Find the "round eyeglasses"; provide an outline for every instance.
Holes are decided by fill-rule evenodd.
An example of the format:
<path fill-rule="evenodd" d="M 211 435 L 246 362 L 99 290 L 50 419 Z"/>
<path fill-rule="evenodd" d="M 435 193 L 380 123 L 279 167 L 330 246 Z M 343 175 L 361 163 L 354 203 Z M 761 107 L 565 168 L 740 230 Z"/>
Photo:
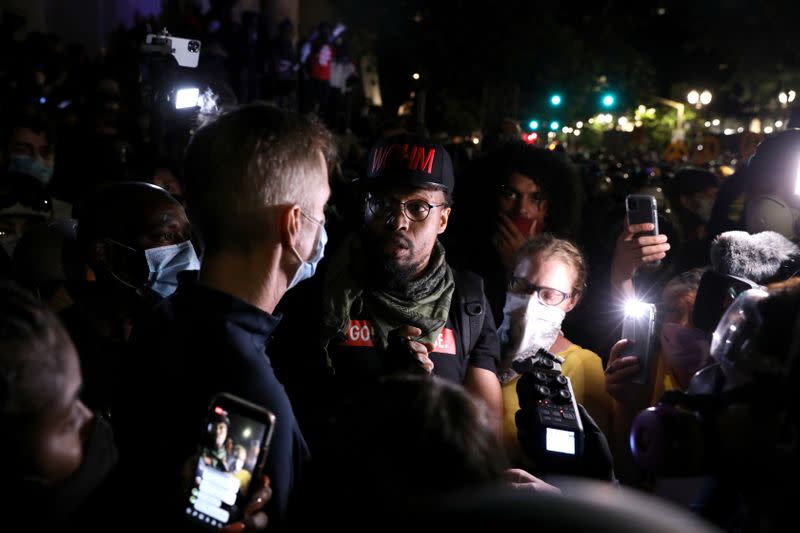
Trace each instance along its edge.
<path fill-rule="evenodd" d="M 405 201 L 400 201 L 393 199 L 369 195 L 367 199 L 367 205 L 371 213 L 378 217 L 387 217 L 395 212 L 398 206 L 400 206 L 404 215 L 411 221 L 420 222 L 426 220 L 432 208 L 444 206 L 444 203 L 438 204 L 430 204 L 425 201 L 420 199 L 416 199 Z"/>
<path fill-rule="evenodd" d="M 565 300 L 572 297 L 572 295 L 554 288 L 535 285 L 530 282 L 526 279 L 514 276 L 511 279 L 508 286 L 508 290 L 514 293 L 531 295 L 536 293 L 538 300 L 543 304 L 550 306 L 555 306 L 559 305 Z"/>

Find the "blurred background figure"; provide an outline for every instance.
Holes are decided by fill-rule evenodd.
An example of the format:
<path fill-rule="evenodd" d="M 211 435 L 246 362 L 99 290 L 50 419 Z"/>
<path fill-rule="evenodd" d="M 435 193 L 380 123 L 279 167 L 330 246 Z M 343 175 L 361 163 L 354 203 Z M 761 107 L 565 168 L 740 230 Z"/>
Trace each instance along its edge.
<path fill-rule="evenodd" d="M 676 250 L 677 256 L 676 272 L 682 272 L 691 268 L 704 266 L 708 264 L 708 249 L 711 239 L 708 233 L 708 225 L 719 188 L 719 181 L 716 175 L 708 170 L 692 168 L 685 168 L 677 172 L 672 181 L 673 188 L 671 196 L 673 213 L 681 236 L 681 247 Z"/>
<path fill-rule="evenodd" d="M 462 179 L 464 191 L 459 193 L 455 200 L 461 208 L 454 213 L 453 232 L 446 242 L 454 257 L 454 263 L 480 274 L 485 280 L 487 294 L 495 321 L 499 324 L 502 319 L 502 309 L 510 273 L 515 263 L 516 255 L 527 240 L 545 231 L 560 237 L 576 236 L 580 225 L 581 193 L 577 171 L 564 155 L 513 140 L 500 146 Z"/>

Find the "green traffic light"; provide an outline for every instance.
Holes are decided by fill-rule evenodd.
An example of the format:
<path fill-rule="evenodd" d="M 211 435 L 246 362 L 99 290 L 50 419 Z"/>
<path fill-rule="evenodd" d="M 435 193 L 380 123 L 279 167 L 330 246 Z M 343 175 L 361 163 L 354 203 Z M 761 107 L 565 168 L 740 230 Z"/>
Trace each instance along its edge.
<path fill-rule="evenodd" d="M 537 130 L 539 127 L 539 123 L 538 121 L 534 119 L 529 122 L 529 129 L 533 130 Z"/>
<path fill-rule="evenodd" d="M 550 124 L 550 129 L 554 131 L 558 130 L 560 125 L 558 121 L 552 121 Z"/>
<path fill-rule="evenodd" d="M 558 106 L 562 103 L 562 99 L 561 95 L 557 94 L 553 94 L 550 98 L 550 101 L 553 106 Z"/>
<path fill-rule="evenodd" d="M 603 96 L 601 100 L 603 106 L 607 108 L 609 108 L 613 106 L 615 102 L 615 98 L 614 95 L 609 93 L 604 95 Z"/>

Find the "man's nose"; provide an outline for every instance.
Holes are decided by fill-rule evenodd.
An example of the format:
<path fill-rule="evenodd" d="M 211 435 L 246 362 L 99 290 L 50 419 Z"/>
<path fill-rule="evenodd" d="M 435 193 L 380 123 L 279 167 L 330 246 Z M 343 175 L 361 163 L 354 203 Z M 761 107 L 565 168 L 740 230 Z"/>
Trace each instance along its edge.
<path fill-rule="evenodd" d="M 403 230 L 408 228 L 409 220 L 405 215 L 404 206 L 398 202 L 391 209 L 386 218 L 386 225 L 395 230 Z"/>

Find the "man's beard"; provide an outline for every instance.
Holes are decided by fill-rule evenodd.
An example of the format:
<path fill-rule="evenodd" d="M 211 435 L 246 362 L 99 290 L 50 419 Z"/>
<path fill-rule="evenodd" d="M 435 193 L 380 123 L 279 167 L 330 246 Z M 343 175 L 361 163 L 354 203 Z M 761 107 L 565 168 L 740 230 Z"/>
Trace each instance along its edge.
<path fill-rule="evenodd" d="M 371 284 L 376 287 L 392 291 L 403 291 L 416 274 L 420 266 L 420 262 L 401 264 L 397 258 L 389 256 L 383 253 L 383 246 L 388 242 L 404 247 L 409 251 L 409 255 L 413 255 L 414 246 L 410 239 L 396 233 L 382 238 L 365 234 L 364 239 L 368 267 L 367 272 Z"/>

